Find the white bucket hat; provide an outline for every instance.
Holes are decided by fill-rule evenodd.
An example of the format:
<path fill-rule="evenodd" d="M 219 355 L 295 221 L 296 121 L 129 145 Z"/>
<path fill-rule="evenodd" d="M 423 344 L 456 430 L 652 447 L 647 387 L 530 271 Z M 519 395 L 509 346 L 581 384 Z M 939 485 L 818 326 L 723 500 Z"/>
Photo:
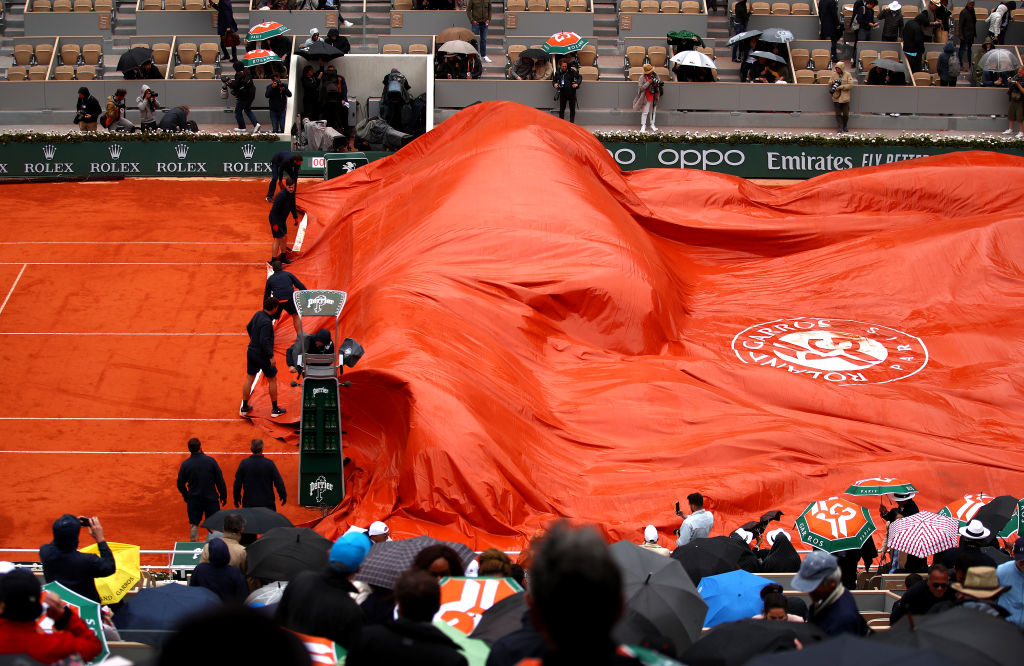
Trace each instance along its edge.
<path fill-rule="evenodd" d="M 902 6 L 901 5 L 900 3 L 894 0 L 894 1 L 889 4 L 888 7 L 891 11 L 896 11 L 900 10 Z"/>
<path fill-rule="evenodd" d="M 991 531 L 982 524 L 980 520 L 975 519 L 970 521 L 967 525 L 959 529 L 959 534 L 967 539 L 976 540 L 981 540 L 986 539 L 991 535 Z"/>
<path fill-rule="evenodd" d="M 783 528 L 777 528 L 766 533 L 765 537 L 769 547 L 773 547 L 777 538 L 781 537 L 791 542 L 791 538 L 788 532 Z"/>

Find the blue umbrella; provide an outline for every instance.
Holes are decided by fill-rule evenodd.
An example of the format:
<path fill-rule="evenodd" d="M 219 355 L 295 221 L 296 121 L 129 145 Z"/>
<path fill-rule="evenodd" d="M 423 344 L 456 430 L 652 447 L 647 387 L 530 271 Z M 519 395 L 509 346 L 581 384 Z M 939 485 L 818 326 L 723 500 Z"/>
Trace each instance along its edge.
<path fill-rule="evenodd" d="M 704 622 L 704 627 L 714 627 L 723 623 L 749 618 L 761 612 L 763 607 L 760 591 L 772 581 L 743 570 L 737 570 L 703 578 L 697 588 L 708 607 Z"/>
<path fill-rule="evenodd" d="M 173 583 L 158 587 L 141 589 L 133 599 L 125 603 L 114 616 L 113 620 L 121 636 L 126 640 L 157 646 L 162 645 L 182 621 L 199 612 L 221 605 L 221 601 L 217 594 L 203 587 L 191 587 Z"/>

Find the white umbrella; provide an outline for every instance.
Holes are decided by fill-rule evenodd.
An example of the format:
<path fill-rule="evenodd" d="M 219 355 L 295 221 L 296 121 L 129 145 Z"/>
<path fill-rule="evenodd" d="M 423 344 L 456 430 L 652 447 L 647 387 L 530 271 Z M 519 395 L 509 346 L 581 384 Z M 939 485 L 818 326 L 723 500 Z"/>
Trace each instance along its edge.
<path fill-rule="evenodd" d="M 699 67 L 704 68 L 717 69 L 715 63 L 710 57 L 703 53 L 694 50 L 682 51 L 672 56 L 669 61 L 678 65 Z"/>
<path fill-rule="evenodd" d="M 461 40 L 451 40 L 443 44 L 439 50 L 442 52 L 454 54 L 479 55 L 479 52 L 468 42 Z"/>
<path fill-rule="evenodd" d="M 991 71 L 1008 71 L 1016 68 L 1018 63 L 1016 55 L 1011 51 L 1007 49 L 993 49 L 982 55 L 979 61 L 979 65 L 982 70 Z"/>

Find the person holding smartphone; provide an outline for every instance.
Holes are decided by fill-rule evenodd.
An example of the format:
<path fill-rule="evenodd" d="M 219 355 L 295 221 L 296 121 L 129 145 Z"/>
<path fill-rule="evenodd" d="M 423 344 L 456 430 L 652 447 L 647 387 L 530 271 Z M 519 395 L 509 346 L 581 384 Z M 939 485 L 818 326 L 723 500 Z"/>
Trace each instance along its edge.
<path fill-rule="evenodd" d="M 54 522 L 52 527 L 53 541 L 40 547 L 39 554 L 46 582 L 56 581 L 80 595 L 99 602 L 100 598 L 95 586 L 94 579 L 112 575 L 116 569 L 113 554 L 106 542 L 100 520 L 96 517 L 79 517 L 69 514 L 65 514 Z M 97 543 L 99 556 L 79 552 L 79 534 L 83 526 L 87 528 L 90 535 Z"/>

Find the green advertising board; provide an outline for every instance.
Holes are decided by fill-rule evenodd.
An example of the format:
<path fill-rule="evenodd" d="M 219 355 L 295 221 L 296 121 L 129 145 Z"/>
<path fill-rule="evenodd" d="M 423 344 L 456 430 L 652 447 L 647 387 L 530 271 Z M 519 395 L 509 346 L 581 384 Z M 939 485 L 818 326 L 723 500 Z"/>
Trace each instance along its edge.
<path fill-rule="evenodd" d="M 344 486 L 342 467 L 341 417 L 338 396 L 338 382 L 335 377 L 323 378 L 306 377 L 303 381 L 300 437 L 299 505 L 313 507 L 329 507 L 337 505 L 344 497 Z"/>
<path fill-rule="evenodd" d="M 173 550 L 175 551 L 171 560 L 171 568 L 174 570 L 190 570 L 199 564 L 202 552 L 205 542 L 175 542 Z"/>
<path fill-rule="evenodd" d="M 97 602 L 80 595 L 55 581 L 42 586 L 43 590 L 55 593 L 64 602 L 72 608 L 99 639 L 102 644 L 102 651 L 90 664 L 97 664 L 105 660 L 110 654 L 105 635 L 102 629 L 100 604 Z M 37 623 L 42 631 L 51 632 L 53 627 L 53 621 L 44 615 Z"/>

